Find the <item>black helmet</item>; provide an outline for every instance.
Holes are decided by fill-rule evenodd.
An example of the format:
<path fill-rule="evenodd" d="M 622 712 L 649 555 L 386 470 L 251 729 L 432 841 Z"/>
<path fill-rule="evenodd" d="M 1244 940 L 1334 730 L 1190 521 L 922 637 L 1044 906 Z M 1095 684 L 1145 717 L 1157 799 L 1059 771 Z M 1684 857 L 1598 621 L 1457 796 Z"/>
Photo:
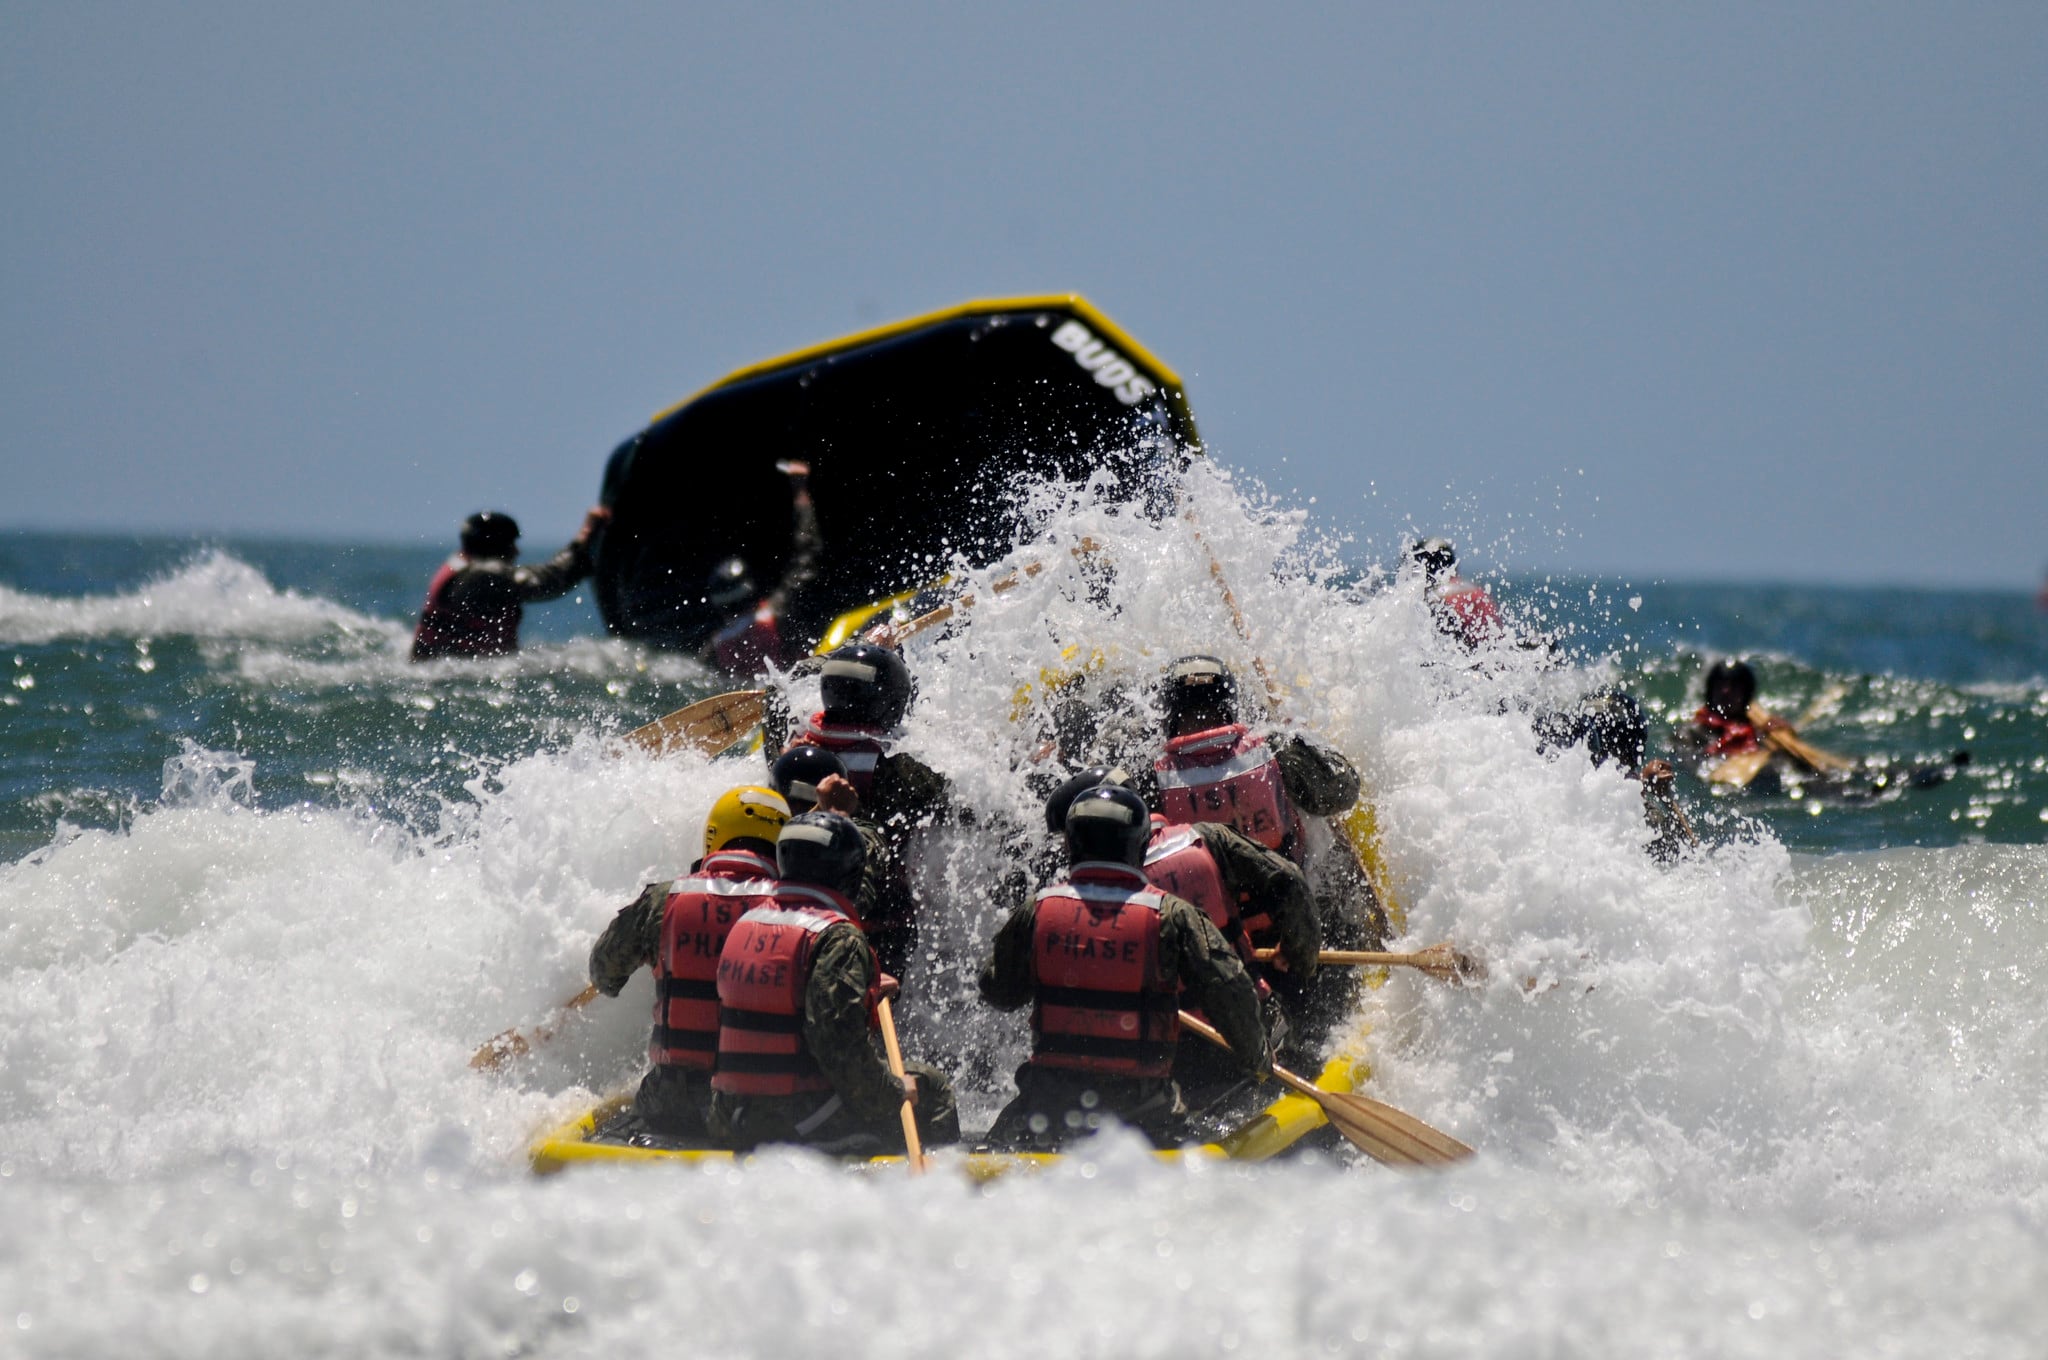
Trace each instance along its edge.
<path fill-rule="evenodd" d="M 517 522 L 505 512 L 486 510 L 471 515 L 463 521 L 460 530 L 460 546 L 465 555 L 485 558 L 510 556 L 515 546 L 520 532 Z"/>
<path fill-rule="evenodd" d="M 752 602 L 758 593 L 747 564 L 743 558 L 732 556 L 723 560 L 713 570 L 706 584 L 706 597 L 711 604 L 720 608 L 731 608 Z"/>
<path fill-rule="evenodd" d="M 1434 582 L 1444 574 L 1454 571 L 1457 561 L 1453 546 L 1448 539 L 1438 537 L 1415 541 L 1406 550 L 1408 558 L 1422 567 L 1429 582 Z"/>
<path fill-rule="evenodd" d="M 1238 690 L 1234 675 L 1220 659 L 1206 655 L 1193 655 L 1176 660 L 1169 669 L 1161 686 L 1161 698 L 1169 736 L 1202 727 L 1226 725 L 1238 720 Z"/>
<path fill-rule="evenodd" d="M 1632 696 L 1618 689 L 1601 691 L 1589 697 L 1582 706 L 1587 747 L 1594 764 L 1598 765 L 1611 758 L 1626 771 L 1636 771 L 1643 763 L 1647 742 L 1647 719 L 1641 706 Z"/>
<path fill-rule="evenodd" d="M 910 672 L 900 655 L 887 648 L 864 642 L 845 645 L 828 654 L 821 670 L 821 692 L 826 721 L 890 728 L 900 723 L 916 690 Z"/>
<path fill-rule="evenodd" d="M 1096 766 L 1084 770 L 1067 779 L 1046 798 L 1045 817 L 1048 831 L 1058 833 L 1065 828 L 1067 815 L 1076 797 L 1089 789 L 1105 785 L 1127 788 L 1131 778 L 1128 772 L 1120 768 Z"/>
<path fill-rule="evenodd" d="M 1105 861 L 1141 868 L 1151 832 L 1149 813 L 1143 799 L 1131 789 L 1116 785 L 1101 785 L 1081 791 L 1071 802 L 1065 821 L 1065 834 L 1070 862 Z"/>
<path fill-rule="evenodd" d="M 865 840 L 852 820 L 838 813 L 812 811 L 799 815 L 784 823 L 775 845 L 780 878 L 848 894 L 858 885 L 865 857 Z"/>
<path fill-rule="evenodd" d="M 847 770 L 841 758 L 829 749 L 812 743 L 804 743 L 792 747 L 774 759 L 770 766 L 770 782 L 789 804 L 793 812 L 809 812 L 818 802 L 818 785 L 831 775 L 846 776 Z"/>
<path fill-rule="evenodd" d="M 1757 682 L 1753 669 L 1745 662 L 1738 660 L 1722 660 L 1715 663 L 1708 671 L 1705 682 L 1705 701 L 1707 706 L 1725 717 L 1742 719 L 1756 696 Z"/>

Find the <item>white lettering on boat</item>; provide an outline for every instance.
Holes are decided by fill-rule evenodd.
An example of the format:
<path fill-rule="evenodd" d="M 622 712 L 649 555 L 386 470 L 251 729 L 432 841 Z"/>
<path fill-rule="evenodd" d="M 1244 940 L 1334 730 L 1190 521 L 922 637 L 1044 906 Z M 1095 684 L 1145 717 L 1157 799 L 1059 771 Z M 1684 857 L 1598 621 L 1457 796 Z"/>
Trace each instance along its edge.
<path fill-rule="evenodd" d="M 1055 330 L 1051 338 L 1056 345 L 1074 356 L 1076 362 L 1093 376 L 1098 384 L 1111 389 L 1122 404 L 1134 406 L 1158 390 L 1156 384 L 1138 372 L 1135 365 L 1077 321 L 1069 320 Z"/>

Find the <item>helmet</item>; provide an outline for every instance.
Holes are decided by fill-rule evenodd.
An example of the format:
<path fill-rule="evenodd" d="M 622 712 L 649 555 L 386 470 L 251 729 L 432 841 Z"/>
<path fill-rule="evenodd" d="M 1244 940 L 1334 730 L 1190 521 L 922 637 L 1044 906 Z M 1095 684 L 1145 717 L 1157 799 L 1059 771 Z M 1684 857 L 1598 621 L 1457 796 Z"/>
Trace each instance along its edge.
<path fill-rule="evenodd" d="M 812 811 L 793 818 L 784 825 L 776 846 L 780 876 L 785 879 L 850 894 L 857 884 L 864 863 L 866 844 L 854 821 L 837 813 Z"/>
<path fill-rule="evenodd" d="M 750 603 L 758 593 L 746 561 L 736 555 L 722 560 L 712 571 L 706 585 L 706 597 L 711 604 L 720 608 L 732 608 Z"/>
<path fill-rule="evenodd" d="M 704 853 L 710 854 L 733 847 L 738 841 L 754 841 L 762 850 L 773 846 L 782 827 L 791 817 L 789 805 L 777 790 L 759 786 L 745 786 L 727 791 L 718 798 L 707 817 L 704 828 Z"/>
<path fill-rule="evenodd" d="M 1238 691 L 1234 675 L 1217 657 L 1194 654 L 1175 661 L 1169 669 L 1163 682 L 1161 696 L 1169 735 L 1210 726 L 1222 725 L 1238 720 Z"/>
<path fill-rule="evenodd" d="M 1705 700 L 1708 707 L 1726 718 L 1743 718 L 1756 696 L 1757 682 L 1754 672 L 1747 663 L 1739 660 L 1722 660 L 1715 663 L 1708 671 L 1705 682 Z"/>
<path fill-rule="evenodd" d="M 520 531 L 517 522 L 505 512 L 486 510 L 471 515 L 462 522 L 459 539 L 462 552 L 467 555 L 486 558 L 510 556 L 514 550 Z"/>
<path fill-rule="evenodd" d="M 805 742 L 792 747 L 774 759 L 770 767 L 770 783 L 786 797 L 793 811 L 809 812 L 818 801 L 818 784 L 831 775 L 846 777 L 847 771 L 843 760 L 828 748 Z"/>
<path fill-rule="evenodd" d="M 1416 541 L 1407 548 L 1407 557 L 1423 568 L 1428 581 L 1434 582 L 1441 576 L 1454 570 L 1456 566 L 1455 550 L 1449 540 L 1439 537 Z"/>
<path fill-rule="evenodd" d="M 1102 785 L 1084 790 L 1074 799 L 1066 815 L 1065 832 L 1070 862 L 1107 861 L 1141 868 L 1151 832 L 1150 817 L 1144 800 L 1129 788 L 1113 785 Z"/>
<path fill-rule="evenodd" d="M 826 721 L 890 728 L 900 723 L 916 690 L 907 665 L 895 651 L 870 643 L 852 643 L 829 652 L 821 671 L 821 690 Z"/>
<path fill-rule="evenodd" d="M 1063 831 L 1070 807 L 1078 796 L 1089 789 L 1104 785 L 1127 787 L 1131 778 L 1128 772 L 1120 768 L 1096 766 L 1081 771 L 1064 782 L 1047 797 L 1045 805 L 1045 818 L 1048 831 L 1057 833 Z"/>
<path fill-rule="evenodd" d="M 1587 748 L 1594 764 L 1598 765 L 1611 758 L 1625 770 L 1634 771 L 1642 766 L 1647 744 L 1647 722 L 1643 709 L 1633 697 L 1617 688 L 1590 695 L 1582 707 Z"/>

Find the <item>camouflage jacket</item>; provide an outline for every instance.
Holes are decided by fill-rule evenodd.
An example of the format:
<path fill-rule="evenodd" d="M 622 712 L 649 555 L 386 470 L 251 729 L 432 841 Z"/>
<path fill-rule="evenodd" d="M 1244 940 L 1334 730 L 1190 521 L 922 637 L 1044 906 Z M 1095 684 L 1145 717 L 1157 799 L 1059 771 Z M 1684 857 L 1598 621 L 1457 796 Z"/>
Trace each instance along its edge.
<path fill-rule="evenodd" d="M 1316 900 L 1304 873 L 1285 856 L 1261 845 L 1229 826 L 1217 823 L 1197 823 L 1192 828 L 1216 861 L 1225 889 L 1236 897 L 1244 914 L 1270 916 L 1274 938 L 1271 942 L 1279 951 L 1289 971 L 1304 980 L 1314 974 L 1321 945 L 1321 924 Z"/>

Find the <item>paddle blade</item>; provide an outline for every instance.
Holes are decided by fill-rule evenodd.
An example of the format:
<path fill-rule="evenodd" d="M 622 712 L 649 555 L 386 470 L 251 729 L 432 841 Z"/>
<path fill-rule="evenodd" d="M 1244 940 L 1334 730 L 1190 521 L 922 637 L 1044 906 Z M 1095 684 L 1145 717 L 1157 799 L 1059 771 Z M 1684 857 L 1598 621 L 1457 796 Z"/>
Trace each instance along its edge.
<path fill-rule="evenodd" d="M 472 1069 L 483 1071 L 495 1070 L 511 1059 L 526 1055 L 537 1045 L 545 1043 L 557 1033 L 568 1018 L 600 995 L 593 983 L 558 1008 L 547 1020 L 533 1027 L 530 1035 L 513 1026 L 488 1040 L 475 1051 L 469 1064 Z"/>
<path fill-rule="evenodd" d="M 1484 966 L 1475 958 L 1458 950 L 1447 941 L 1415 952 L 1404 961 L 1408 964 L 1441 981 L 1470 985 L 1483 981 L 1487 975 Z"/>
<path fill-rule="evenodd" d="M 624 734 L 623 740 L 659 756 L 691 749 L 708 756 L 718 755 L 746 736 L 761 720 L 765 690 L 741 690 L 706 698 Z"/>
<path fill-rule="evenodd" d="M 1390 1166 L 1417 1167 L 1445 1166 L 1474 1156 L 1474 1150 L 1458 1139 L 1397 1108 L 1360 1094 L 1317 1091 L 1315 1097 L 1333 1126 L 1355 1146 L 1375 1160 Z"/>

